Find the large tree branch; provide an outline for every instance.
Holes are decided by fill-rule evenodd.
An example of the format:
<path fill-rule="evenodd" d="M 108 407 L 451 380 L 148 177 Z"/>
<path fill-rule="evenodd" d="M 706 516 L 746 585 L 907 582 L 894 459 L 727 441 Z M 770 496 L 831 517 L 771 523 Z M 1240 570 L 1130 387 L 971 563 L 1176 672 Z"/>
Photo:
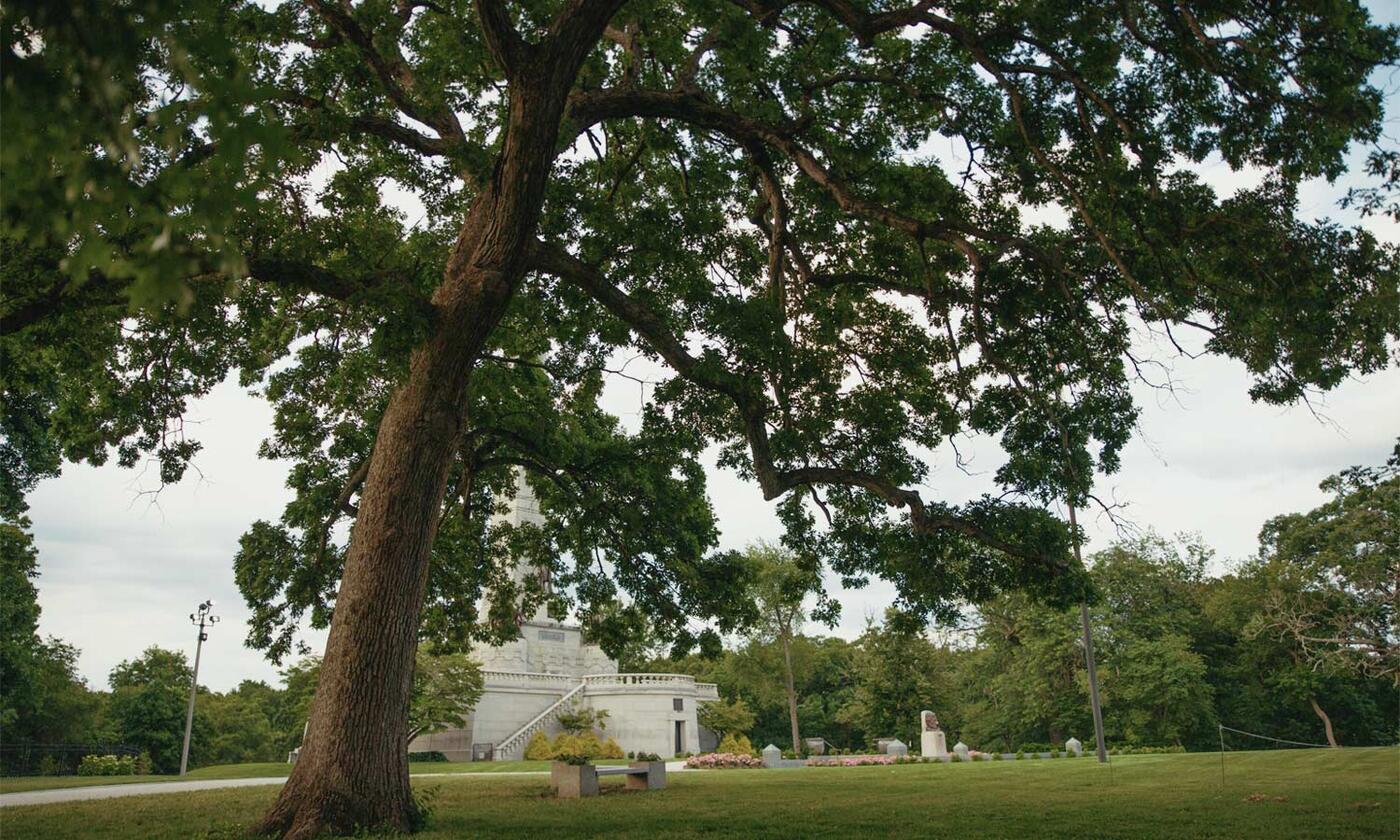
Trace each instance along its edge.
<path fill-rule="evenodd" d="M 750 453 L 752 466 L 765 499 L 773 500 L 792 490 L 823 484 L 862 488 L 878 496 L 890 506 L 909 510 L 912 530 L 923 535 L 949 530 L 1009 555 L 1059 568 L 1063 565 L 1043 554 L 1032 552 L 1001 539 L 970 520 L 930 509 L 915 490 L 903 488 L 883 477 L 863 470 L 814 466 L 786 469 L 776 466 L 767 431 L 767 403 L 760 385 L 736 374 L 712 357 L 695 358 L 660 316 L 643 303 L 608 281 L 600 271 L 555 245 L 537 241 L 530 258 L 533 269 L 557 277 L 581 289 L 636 332 L 681 376 L 703 389 L 729 397 L 737 409 Z"/>
<path fill-rule="evenodd" d="M 481 21 L 484 40 L 493 58 L 505 71 L 507 78 L 513 77 L 518 70 L 522 55 L 527 48 L 527 44 L 515 28 L 512 22 L 504 0 L 477 0 L 476 5 L 478 15 Z"/>
<path fill-rule="evenodd" d="M 465 134 L 455 114 L 444 104 L 431 107 L 420 101 L 413 72 L 396 47 L 387 56 L 375 45 L 372 35 L 364 29 L 354 17 L 348 5 L 342 6 L 329 0 L 305 0 L 337 33 L 356 48 L 362 59 L 378 79 L 385 92 L 397 108 L 407 116 L 435 129 L 442 139 L 451 144 L 466 144 Z"/>
<path fill-rule="evenodd" d="M 58 276 L 55 283 L 46 290 L 0 314 L 0 336 L 10 335 L 69 310 L 125 305 L 132 278 L 108 275 L 94 270 L 81 285 L 64 276 Z M 308 292 L 339 301 L 350 301 L 390 282 L 388 277 L 349 278 L 312 263 L 277 257 L 260 256 L 248 258 L 246 276 L 255 282 L 282 290 Z M 223 271 L 208 271 L 185 279 L 190 283 L 224 282 L 231 278 Z M 423 307 L 427 306 L 427 300 L 420 300 Z"/>
<path fill-rule="evenodd" d="M 933 238 L 949 242 L 975 265 L 980 262 L 980 256 L 967 237 L 972 232 L 959 223 L 922 220 L 859 196 L 843 179 L 828 169 L 811 150 L 798 141 L 790 129 L 758 121 L 721 107 L 694 90 L 659 91 L 611 88 L 577 93 L 570 100 L 568 114 L 578 132 L 602 120 L 639 117 L 677 120 L 727 136 L 741 146 L 764 145 L 786 156 L 803 175 L 824 191 L 845 212 L 866 218 L 920 240 Z"/>

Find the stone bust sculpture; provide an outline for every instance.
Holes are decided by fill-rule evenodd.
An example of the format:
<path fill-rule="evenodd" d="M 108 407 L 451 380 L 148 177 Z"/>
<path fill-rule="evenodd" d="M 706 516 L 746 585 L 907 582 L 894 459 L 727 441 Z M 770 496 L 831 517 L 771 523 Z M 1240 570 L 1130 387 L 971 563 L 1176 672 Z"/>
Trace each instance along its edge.
<path fill-rule="evenodd" d="M 924 711 L 922 717 L 923 731 L 927 732 L 940 731 L 940 726 L 935 713 L 931 711 Z"/>

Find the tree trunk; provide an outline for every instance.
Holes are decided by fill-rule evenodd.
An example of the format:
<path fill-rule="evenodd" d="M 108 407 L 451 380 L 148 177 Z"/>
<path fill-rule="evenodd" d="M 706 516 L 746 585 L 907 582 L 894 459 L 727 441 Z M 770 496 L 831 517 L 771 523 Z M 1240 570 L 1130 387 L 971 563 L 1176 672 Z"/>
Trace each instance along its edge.
<path fill-rule="evenodd" d="M 791 638 L 785 634 L 782 639 L 785 668 L 785 682 L 793 747 L 794 753 L 802 753 L 799 729 L 797 701 L 791 655 Z"/>
<path fill-rule="evenodd" d="M 392 396 L 379 427 L 350 542 L 305 741 L 290 778 L 256 831 L 297 840 L 325 832 L 350 833 L 365 828 L 416 829 L 421 819 L 411 794 L 407 760 L 407 718 L 421 606 L 428 577 L 428 561 L 448 476 L 465 424 L 470 374 L 523 275 L 540 214 L 546 178 L 553 160 L 564 99 L 576 68 L 564 75 L 556 62 L 541 61 L 520 71 L 511 90 L 509 122 L 493 175 L 474 200 L 432 301 L 437 316 L 434 336 L 414 351 L 405 383 Z"/>
<path fill-rule="evenodd" d="M 1335 748 L 1339 747 L 1334 735 L 1332 724 L 1330 718 L 1320 706 L 1314 696 L 1309 696 L 1309 702 L 1314 712 L 1319 716 L 1323 723 L 1327 742 L 1331 748 Z"/>

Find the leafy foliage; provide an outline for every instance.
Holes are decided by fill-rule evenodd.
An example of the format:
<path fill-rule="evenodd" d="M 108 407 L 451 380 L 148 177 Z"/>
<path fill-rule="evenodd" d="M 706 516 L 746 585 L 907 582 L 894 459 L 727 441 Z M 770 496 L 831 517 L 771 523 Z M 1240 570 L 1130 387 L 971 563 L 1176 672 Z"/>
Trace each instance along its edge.
<path fill-rule="evenodd" d="M 188 695 L 193 673 L 184 654 L 151 646 L 139 657 L 119 663 L 108 676 L 112 693 L 107 705 L 108 725 L 120 742 L 136 746 L 150 755 L 154 773 L 173 773 L 179 770 Z M 203 760 L 201 745 L 207 743 L 209 724 L 207 713 L 197 705 L 193 728 L 190 757 L 192 765 Z"/>
<path fill-rule="evenodd" d="M 606 709 L 595 709 L 589 706 L 582 706 L 559 713 L 556 719 L 558 724 L 565 733 L 575 735 L 586 733 L 591 731 L 595 728 L 602 730 L 606 729 L 606 723 L 609 713 Z"/>
<path fill-rule="evenodd" d="M 697 718 L 699 725 L 712 731 L 722 738 L 728 733 L 745 734 L 754 726 L 755 716 L 741 697 L 732 701 L 721 699 L 699 704 Z"/>
<path fill-rule="evenodd" d="M 1276 635 L 1293 649 L 1298 659 L 1314 669 L 1352 669 L 1365 674 L 1386 677 L 1400 685 L 1400 553 L 1400 448 L 1399 444 L 1386 464 L 1378 467 L 1354 467 L 1327 479 L 1320 487 L 1334 498 L 1311 512 L 1281 516 L 1267 522 L 1262 532 L 1258 573 L 1269 580 L 1268 605 L 1252 620 L 1251 633 Z"/>
<path fill-rule="evenodd" d="M 99 2 L 7 4 L 3 19 L 5 179 L 2 333 L 4 506 L 67 460 L 157 462 L 162 480 L 177 481 L 199 448 L 180 423 L 187 403 L 233 371 L 273 403 L 276 425 L 261 454 L 291 461 L 294 498 L 278 521 L 253 523 L 240 544 L 236 579 L 254 611 L 252 644 L 284 657 L 299 622 L 329 623 L 347 540 L 381 416 L 466 275 L 450 257 L 469 217 L 524 237 L 498 268 L 504 314 L 451 389 L 466 387 L 459 439 L 438 515 L 422 636 L 452 647 L 512 636 L 516 615 L 573 606 L 613 652 L 645 613 L 661 636 L 695 644 L 686 617 L 708 616 L 722 633 L 743 625 L 745 569 L 720 551 L 699 457 L 708 446 L 780 504 L 788 547 L 856 585 L 877 576 L 895 583 L 902 611 L 953 618 L 958 605 L 1024 586 L 1061 605 L 1086 592 L 1051 500 L 1083 504 L 1095 471 L 1114 471 L 1133 424 L 1134 326 L 1203 331 L 1208 350 L 1238 359 L 1254 374 L 1253 397 L 1282 403 L 1390 363 L 1400 322 L 1395 251 L 1364 230 L 1296 219 L 1302 179 L 1339 176 L 1349 144 L 1376 142 L 1385 116 L 1369 72 L 1399 56 L 1395 28 L 1373 25 L 1359 3 L 1065 4 L 1030 0 L 1001 4 L 708 3 L 548 4 L 366 3 L 351 6 L 124 0 L 117 15 Z M 967 430 L 998 436 L 1006 453 L 998 494 L 959 505 L 924 497 L 932 453 Z M 669 368 L 631 428 L 600 411 L 597 400 L 619 357 L 640 354 Z M 509 528 L 491 518 L 523 467 L 548 519 L 544 528 Z M 491 217 L 501 171 L 538 173 L 539 194 L 508 220 Z M 1262 173 L 1258 186 L 1221 196 L 1196 171 L 1209 156 Z M 517 591 L 507 571 L 516 556 L 551 570 L 554 589 Z M 512 125 L 512 108 L 540 101 L 547 124 Z M 524 55 L 556 63 L 559 73 L 522 73 Z"/>

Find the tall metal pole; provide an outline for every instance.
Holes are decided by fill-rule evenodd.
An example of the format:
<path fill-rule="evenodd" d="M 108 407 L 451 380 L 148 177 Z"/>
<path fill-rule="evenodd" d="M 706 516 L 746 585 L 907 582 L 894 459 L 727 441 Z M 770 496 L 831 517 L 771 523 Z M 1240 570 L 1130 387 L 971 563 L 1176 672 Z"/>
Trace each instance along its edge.
<path fill-rule="evenodd" d="M 1103 725 L 1090 618 L 1086 602 L 1081 601 L 1080 610 L 1084 646 L 1091 699 L 1091 703 L 1095 734 L 1097 758 L 1100 763 L 1108 762 Z M 1081 550 L 1077 530 L 1077 523 L 1075 509 L 1071 503 L 1068 507 L 1069 524 L 1075 531 L 1073 546 L 1076 562 L 1082 566 Z"/>
<path fill-rule="evenodd" d="M 207 640 L 206 626 L 218 623 L 218 616 L 209 615 L 214 601 L 211 599 L 199 605 L 197 614 L 190 614 L 191 622 L 198 627 L 196 654 L 194 661 L 192 683 L 187 708 L 179 775 L 185 776 L 187 769 L 197 688 L 198 675 L 203 641 Z"/>

